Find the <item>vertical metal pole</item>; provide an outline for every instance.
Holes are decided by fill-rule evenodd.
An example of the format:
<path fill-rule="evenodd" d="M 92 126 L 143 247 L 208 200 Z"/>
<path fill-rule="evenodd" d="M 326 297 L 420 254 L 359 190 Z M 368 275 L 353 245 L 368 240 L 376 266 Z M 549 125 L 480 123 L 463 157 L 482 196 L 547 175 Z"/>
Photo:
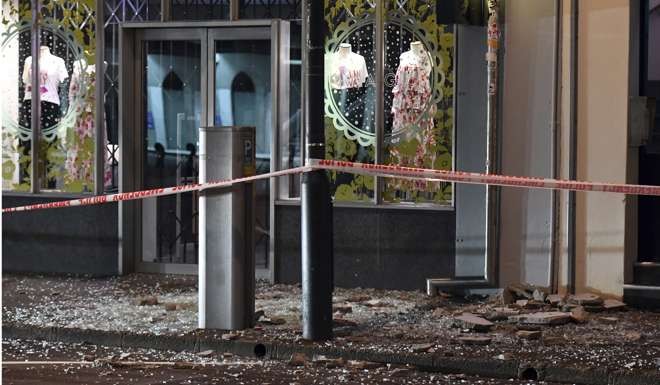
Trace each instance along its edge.
<path fill-rule="evenodd" d="M 380 1 L 376 3 L 376 21 L 374 30 L 375 34 L 375 45 L 376 53 L 375 57 L 376 65 L 376 74 L 375 79 L 376 83 L 375 96 L 375 139 L 375 164 L 383 164 L 384 130 L 385 113 L 384 109 L 385 87 L 384 81 L 385 61 L 385 32 L 384 28 L 386 19 L 386 6 L 385 2 Z M 375 177 L 374 201 L 378 205 L 382 203 L 382 196 L 381 192 L 383 189 L 385 179 L 380 177 Z"/>
<path fill-rule="evenodd" d="M 487 111 L 486 134 L 487 138 L 486 159 L 486 173 L 491 174 L 497 172 L 497 120 L 498 98 L 498 57 L 500 41 L 500 35 L 499 13 L 500 9 L 499 0 L 488 0 L 487 48 L 486 58 L 487 64 Z M 497 232 L 496 220 L 497 216 L 497 190 L 495 186 L 488 185 L 486 191 L 486 253 L 485 274 L 486 280 L 495 281 L 495 267 Z"/>
<path fill-rule="evenodd" d="M 333 222 L 329 183 L 325 170 L 302 174 L 301 191 L 302 290 L 303 338 L 315 341 L 332 339 L 333 247 L 332 228 Z M 307 150 L 307 159 L 323 159 L 325 155 L 324 116 L 324 2 L 316 0 L 307 0 L 303 3 L 305 11 L 303 17 L 308 26 L 305 47 L 308 51 L 306 63 L 306 98 L 304 102 L 307 110 L 305 121 L 305 127 Z"/>
<path fill-rule="evenodd" d="M 31 156 L 31 193 L 38 193 L 40 189 L 38 172 L 40 127 L 41 110 L 40 112 L 39 73 L 40 32 L 39 24 L 40 4 L 40 0 L 31 0 L 31 55 L 32 59 L 31 66 Z"/>
<path fill-rule="evenodd" d="M 95 118 L 95 143 L 94 162 L 95 166 L 94 177 L 94 194 L 99 195 L 104 192 L 105 160 L 105 127 L 104 122 L 105 118 L 104 107 L 104 87 L 105 73 L 104 48 L 104 1 L 96 1 L 96 8 L 95 51 L 96 60 L 95 65 L 95 109 L 96 113 Z"/>
<path fill-rule="evenodd" d="M 579 5 L 578 0 L 571 0 L 570 64 L 570 121 L 569 134 L 570 138 L 569 151 L 569 180 L 576 180 L 577 176 L 577 130 L 578 118 L 577 114 L 578 102 L 577 98 L 578 96 L 577 84 L 578 78 L 578 35 L 579 13 Z M 569 191 L 568 202 L 568 264 L 567 268 L 568 272 L 568 289 L 571 294 L 575 294 L 576 272 L 576 191 Z"/>
<path fill-rule="evenodd" d="M 552 171 L 552 178 L 556 179 L 560 177 L 560 142 L 560 131 L 561 97 L 562 51 L 561 47 L 563 26 L 562 19 L 563 9 L 562 0 L 555 0 L 555 26 L 554 30 L 555 36 L 553 55 L 554 78 L 553 97 L 552 136 L 553 139 L 551 157 Z M 559 276 L 560 240 L 559 221 L 561 211 L 560 208 L 560 191 L 552 190 L 551 233 L 551 260 L 549 276 L 549 282 L 552 292 L 557 292 L 559 283 Z"/>

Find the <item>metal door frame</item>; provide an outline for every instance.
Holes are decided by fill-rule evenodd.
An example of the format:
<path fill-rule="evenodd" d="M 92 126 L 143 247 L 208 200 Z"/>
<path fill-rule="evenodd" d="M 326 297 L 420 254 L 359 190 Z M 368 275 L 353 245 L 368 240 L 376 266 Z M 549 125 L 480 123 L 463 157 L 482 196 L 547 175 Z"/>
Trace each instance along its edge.
<path fill-rule="evenodd" d="M 215 40 L 235 40 L 262 39 L 271 41 L 271 93 L 272 101 L 271 154 L 270 171 L 276 171 L 279 159 L 278 142 L 280 128 L 288 121 L 288 87 L 281 87 L 288 80 L 289 34 L 289 22 L 280 20 L 249 20 L 243 21 L 139 23 L 124 23 L 120 29 L 120 44 L 119 147 L 119 192 L 139 191 L 143 185 L 143 175 L 144 107 L 142 102 L 144 61 L 142 56 L 143 42 L 157 40 L 199 40 L 201 44 L 201 77 L 202 111 L 200 125 L 207 126 L 214 121 L 215 89 L 214 68 Z M 119 215 L 119 225 L 118 270 L 119 274 L 138 272 L 175 274 L 197 274 L 198 264 L 142 262 L 142 205 L 140 201 L 123 201 L 118 203 Z M 271 178 L 269 204 L 270 218 L 268 268 L 257 272 L 257 276 L 273 281 L 275 274 L 274 262 L 275 232 L 274 204 L 277 197 L 277 178 Z"/>

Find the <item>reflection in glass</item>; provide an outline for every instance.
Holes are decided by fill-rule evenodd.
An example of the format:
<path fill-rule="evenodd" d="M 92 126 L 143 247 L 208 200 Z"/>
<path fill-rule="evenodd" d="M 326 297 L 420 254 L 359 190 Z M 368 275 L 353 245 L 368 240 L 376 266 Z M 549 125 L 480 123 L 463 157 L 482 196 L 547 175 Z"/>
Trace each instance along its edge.
<path fill-rule="evenodd" d="M 214 118 L 216 126 L 248 126 L 255 127 L 256 135 L 256 158 L 257 174 L 270 173 L 271 159 L 272 118 L 271 63 L 271 40 L 218 40 L 215 44 L 215 107 Z M 256 259 L 257 266 L 266 266 L 268 259 L 268 247 L 270 208 L 269 210 L 270 184 L 269 180 L 262 180 L 255 183 Z"/>
<path fill-rule="evenodd" d="M 144 58 L 146 65 L 144 73 L 145 141 L 144 188 L 151 188 L 196 183 L 198 175 L 198 129 L 201 124 L 201 43 L 197 41 L 146 41 L 144 45 Z M 197 196 L 191 192 L 170 196 L 143 200 L 143 260 L 150 262 L 195 263 L 197 256 Z"/>
<path fill-rule="evenodd" d="M 297 21 L 292 21 L 290 25 L 290 35 L 289 42 L 290 46 L 288 66 L 289 76 L 288 93 L 288 113 L 287 120 L 283 123 L 278 131 L 279 139 L 279 170 L 288 169 L 300 166 L 302 162 L 301 155 L 301 136 L 302 128 L 301 113 L 302 77 L 301 22 Z M 284 199 L 296 198 L 300 196 L 300 174 L 296 174 L 278 178 L 278 199 Z"/>

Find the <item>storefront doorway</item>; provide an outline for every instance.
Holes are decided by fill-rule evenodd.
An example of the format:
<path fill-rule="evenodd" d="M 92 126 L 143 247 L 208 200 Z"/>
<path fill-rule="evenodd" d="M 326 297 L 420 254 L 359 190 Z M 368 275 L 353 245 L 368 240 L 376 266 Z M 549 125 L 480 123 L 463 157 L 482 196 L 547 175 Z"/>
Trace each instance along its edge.
<path fill-rule="evenodd" d="M 275 151 L 275 141 L 280 119 L 288 111 L 279 111 L 278 100 L 286 100 L 287 84 L 279 67 L 288 65 L 288 23 L 280 20 L 239 24 L 226 23 L 172 26 L 168 24 L 132 27 L 124 32 L 122 55 L 132 55 L 132 60 L 127 58 L 131 73 L 124 76 L 122 88 L 125 92 L 122 115 L 124 146 L 131 153 L 123 159 L 122 192 L 193 183 L 198 181 L 199 126 L 254 126 L 256 130 L 257 173 L 269 173 L 273 167 L 272 156 Z M 133 206 L 133 212 L 122 218 L 122 238 L 128 238 L 123 242 L 122 253 L 133 252 L 133 257 L 124 254 L 121 260 L 133 260 L 135 271 L 179 273 L 195 273 L 197 269 L 198 222 L 197 193 L 185 193 L 179 195 L 147 199 L 125 206 Z M 256 262 L 263 272 L 271 268 L 272 240 L 271 212 L 273 205 L 271 181 L 266 180 L 256 183 Z"/>

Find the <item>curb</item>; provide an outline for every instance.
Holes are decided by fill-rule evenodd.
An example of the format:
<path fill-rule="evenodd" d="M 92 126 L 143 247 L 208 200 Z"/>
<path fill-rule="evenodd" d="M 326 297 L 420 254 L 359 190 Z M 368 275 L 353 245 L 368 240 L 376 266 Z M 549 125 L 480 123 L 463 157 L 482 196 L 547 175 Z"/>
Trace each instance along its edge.
<path fill-rule="evenodd" d="M 458 373 L 489 378 L 516 379 L 535 379 L 540 381 L 592 385 L 637 385 L 660 384 L 660 373 L 632 373 L 621 370 L 611 370 L 603 368 L 583 369 L 558 366 L 550 366 L 544 362 L 531 363 L 514 360 L 507 361 L 475 358 L 465 359 L 428 354 L 385 353 L 370 350 L 315 346 L 304 346 L 281 343 L 264 343 L 242 340 L 226 341 L 206 336 L 189 336 L 157 335 L 70 328 L 2 325 L 2 338 L 29 339 L 68 343 L 86 343 L 109 346 L 197 352 L 208 350 L 213 350 L 219 353 L 230 353 L 240 356 L 263 358 L 285 361 L 289 360 L 293 353 L 302 353 L 309 357 L 320 355 L 348 360 L 371 361 L 385 364 L 410 365 L 420 370 L 447 374 Z"/>

